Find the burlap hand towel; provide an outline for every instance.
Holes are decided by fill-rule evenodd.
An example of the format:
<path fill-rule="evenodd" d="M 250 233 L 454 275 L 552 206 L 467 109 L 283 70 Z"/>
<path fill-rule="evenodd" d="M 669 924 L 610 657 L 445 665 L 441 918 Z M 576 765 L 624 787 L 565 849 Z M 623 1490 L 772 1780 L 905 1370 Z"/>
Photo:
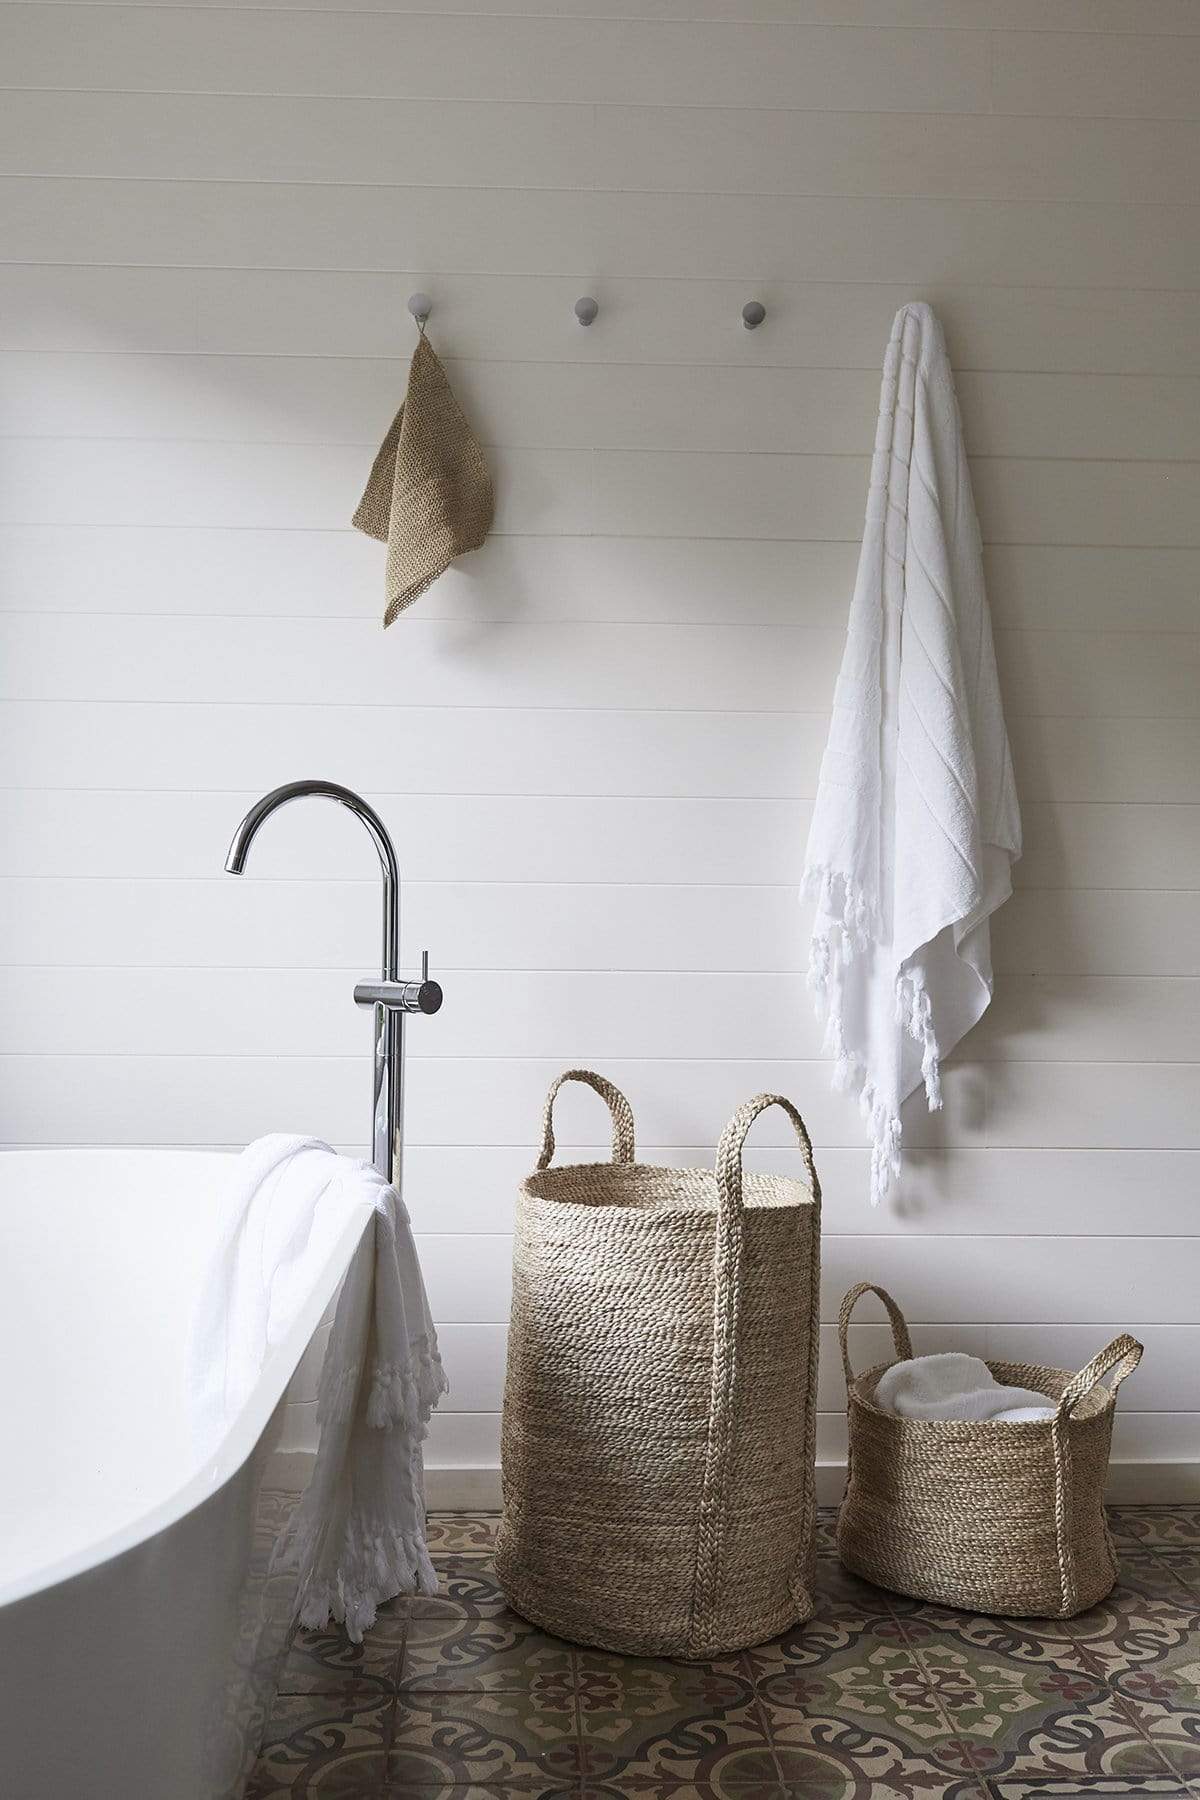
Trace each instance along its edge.
<path fill-rule="evenodd" d="M 479 445 L 453 395 L 443 367 L 422 330 L 411 364 L 406 397 L 374 461 L 368 482 L 352 521 L 354 526 L 387 545 L 385 627 L 436 580 L 459 555 L 482 546 L 492 525 L 494 503 L 491 479 Z"/>

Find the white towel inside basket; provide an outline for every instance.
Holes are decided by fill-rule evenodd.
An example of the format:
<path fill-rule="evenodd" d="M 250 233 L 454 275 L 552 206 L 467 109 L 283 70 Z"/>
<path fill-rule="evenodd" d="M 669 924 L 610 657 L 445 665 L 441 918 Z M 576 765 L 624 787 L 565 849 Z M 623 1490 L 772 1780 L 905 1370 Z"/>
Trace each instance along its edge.
<path fill-rule="evenodd" d="M 967 1353 L 947 1352 L 900 1361 L 887 1368 L 876 1385 L 873 1398 L 879 1409 L 902 1418 L 918 1420 L 956 1420 L 1017 1422 L 1053 1419 L 1056 1409 L 1043 1394 L 1031 1389 L 998 1384 L 984 1361 Z"/>

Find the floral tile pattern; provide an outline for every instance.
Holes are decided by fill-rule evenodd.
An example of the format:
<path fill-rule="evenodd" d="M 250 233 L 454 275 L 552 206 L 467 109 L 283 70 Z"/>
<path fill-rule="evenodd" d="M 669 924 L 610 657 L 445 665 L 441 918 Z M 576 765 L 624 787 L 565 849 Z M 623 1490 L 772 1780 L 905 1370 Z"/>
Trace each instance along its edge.
<path fill-rule="evenodd" d="M 398 1703 L 392 1749 L 388 1760 L 387 1781 L 398 1786 L 471 1783 L 542 1792 L 577 1783 L 582 1771 L 570 1689 L 552 1685 L 548 1691 L 536 1685 L 525 1691 L 473 1693 L 408 1693 Z"/>
<path fill-rule="evenodd" d="M 489 1616 L 419 1616 L 410 1620 L 401 1686 L 404 1691 L 523 1691 L 558 1675 L 569 1688 L 572 1671 L 572 1651 L 560 1640 L 549 1637 L 509 1611 Z"/>
<path fill-rule="evenodd" d="M 470 1553 L 431 1553 L 439 1577 L 440 1591 L 437 1596 L 414 1596 L 406 1602 L 409 1617 L 484 1616 L 507 1612 L 506 1602 L 493 1574 L 490 1551 Z"/>
<path fill-rule="evenodd" d="M 816 1615 L 765 1646 L 700 1664 L 620 1657 L 553 1639 L 509 1610 L 493 1572 L 494 1516 L 433 1515 L 428 1536 L 442 1591 L 389 1604 L 360 1647 L 335 1632 L 295 1633 L 247 1800 L 357 1796 L 368 1800 L 790 1800 L 1200 1800 L 1200 1506 L 1113 1509 L 1122 1578 L 1107 1600 L 1071 1622 L 974 1616 L 884 1592 L 841 1569 L 834 1551 L 835 1514 L 820 1516 Z"/>
<path fill-rule="evenodd" d="M 1109 1510 L 1110 1528 L 1119 1540 L 1130 1539 L 1148 1547 L 1178 1546 L 1200 1548 L 1200 1506 L 1119 1506 Z"/>
<path fill-rule="evenodd" d="M 298 1629 L 294 1634 L 277 1682 L 279 1695 L 338 1694 L 350 1689 L 391 1693 L 397 1684 L 408 1621 L 403 1615 L 382 1615 L 362 1645 L 352 1645 L 342 1632 L 335 1628 L 319 1632 Z"/>
<path fill-rule="evenodd" d="M 394 1701 L 374 1693 L 349 1692 L 335 1695 L 278 1696 L 258 1762 L 247 1789 L 247 1800 L 277 1800 L 275 1796 L 301 1794 L 314 1797 L 371 1795 L 378 1792 L 383 1782 Z"/>

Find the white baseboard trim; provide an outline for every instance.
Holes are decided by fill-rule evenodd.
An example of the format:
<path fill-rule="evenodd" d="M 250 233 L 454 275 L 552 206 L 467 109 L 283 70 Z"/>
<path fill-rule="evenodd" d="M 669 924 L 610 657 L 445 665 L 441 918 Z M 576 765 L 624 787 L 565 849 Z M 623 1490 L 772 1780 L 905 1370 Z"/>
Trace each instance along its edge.
<path fill-rule="evenodd" d="M 426 1467 L 425 1480 L 427 1505 L 432 1511 L 499 1511 L 501 1503 L 501 1484 L 499 1467 L 448 1468 Z"/>
<path fill-rule="evenodd" d="M 1106 1494 L 1111 1503 L 1169 1504 L 1200 1501 L 1200 1462 L 1143 1461 L 1110 1464 Z M 426 1469 L 427 1502 L 432 1510 L 495 1511 L 500 1507 L 500 1470 L 496 1467 L 431 1467 Z M 817 1464 L 817 1496 L 819 1505 L 838 1505 L 845 1486 L 845 1464 L 829 1462 Z"/>
<path fill-rule="evenodd" d="M 1105 1495 L 1113 1503 L 1178 1504 L 1200 1502 L 1200 1461 L 1132 1461 L 1111 1464 Z"/>
<path fill-rule="evenodd" d="M 1110 1463 L 1106 1495 L 1112 1503 L 1176 1504 L 1200 1502 L 1200 1460 L 1196 1461 L 1131 1461 Z M 425 1473 L 427 1503 L 432 1511 L 499 1511 L 501 1502 L 500 1469 L 495 1466 L 446 1467 L 427 1467 Z M 294 1451 L 277 1454 L 272 1463 L 271 1484 L 300 1492 L 307 1483 L 313 1462 L 312 1452 Z M 845 1464 L 827 1461 L 816 1465 L 817 1503 L 824 1506 L 839 1505 L 845 1486 Z"/>

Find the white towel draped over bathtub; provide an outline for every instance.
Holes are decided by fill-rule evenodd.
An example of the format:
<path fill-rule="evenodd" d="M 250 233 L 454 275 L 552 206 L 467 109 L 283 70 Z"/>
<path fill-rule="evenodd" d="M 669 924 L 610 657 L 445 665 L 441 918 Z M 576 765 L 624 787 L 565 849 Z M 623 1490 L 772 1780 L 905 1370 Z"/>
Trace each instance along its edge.
<path fill-rule="evenodd" d="M 400 1593 L 438 1591 L 426 1547 L 421 1443 L 432 1411 L 446 1385 L 408 1217 L 397 1193 L 371 1165 L 344 1158 L 316 1139 L 275 1134 L 252 1143 L 239 1157 L 223 1201 L 219 1248 L 196 1309 L 189 1353 L 191 1396 L 201 1442 L 215 1442 L 249 1397 L 272 1347 L 285 1337 L 355 1208 L 370 1203 L 374 1213 L 345 1277 L 323 1363 L 317 1406 L 320 1437 L 314 1471 L 283 1545 L 279 1563 L 299 1573 L 299 1620 L 315 1629 L 337 1620 L 358 1643 L 383 1602 Z"/>
<path fill-rule="evenodd" d="M 939 323 L 928 304 L 901 307 L 887 349 L 863 543 L 808 845 L 803 885 L 816 902 L 809 976 L 836 1060 L 834 1084 L 858 1093 L 872 1143 L 870 1195 L 877 1205 L 900 1170 L 900 1104 L 923 1082 L 930 1110 L 941 1106 L 940 1063 L 985 1011 L 992 994 L 989 917 L 1011 892 L 1010 862 L 1021 853 L 1020 822 L 983 579 L 980 541 L 952 376 Z"/>

